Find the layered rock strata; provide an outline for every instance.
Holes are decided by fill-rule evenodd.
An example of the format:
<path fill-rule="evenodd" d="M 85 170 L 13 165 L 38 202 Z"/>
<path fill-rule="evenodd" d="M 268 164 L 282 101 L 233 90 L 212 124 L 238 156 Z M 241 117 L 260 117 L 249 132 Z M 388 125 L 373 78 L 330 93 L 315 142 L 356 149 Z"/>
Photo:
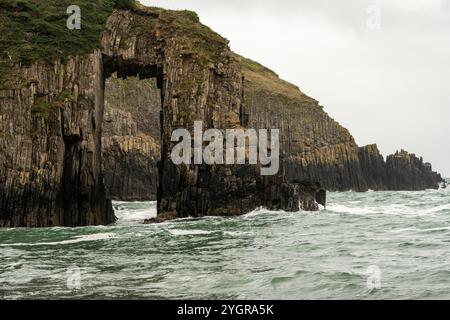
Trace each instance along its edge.
<path fill-rule="evenodd" d="M 404 150 L 398 151 L 395 154 L 387 156 L 386 161 L 381 154 L 376 145 L 370 145 L 365 147 L 360 147 L 360 160 L 367 183 L 368 187 L 373 190 L 413 191 L 418 191 L 428 189 L 438 189 L 440 185 L 444 180 L 439 173 L 432 170 L 432 164 L 424 162 L 423 158 L 418 158 L 415 154 L 411 154 Z"/>
<path fill-rule="evenodd" d="M 429 165 L 412 155 L 402 152 L 387 158 L 385 165 L 375 147 L 359 148 L 348 131 L 328 116 L 318 102 L 302 93 L 298 88 L 280 79 L 275 73 L 252 61 L 235 55 L 229 48 L 227 41 L 200 23 L 194 13 L 187 11 L 178 12 L 154 8 L 137 7 L 129 10 L 115 10 L 110 13 L 96 49 L 95 43 L 86 47 L 87 53 L 78 53 L 50 61 L 38 60 L 28 65 L 17 63 L 9 70 L 13 56 L 1 52 L 0 123 L 0 226 L 12 227 L 73 226 L 112 223 L 115 219 L 107 191 L 112 198 L 127 200 L 152 199 L 156 195 L 158 202 L 158 220 L 191 216 L 244 214 L 260 206 L 289 211 L 318 210 L 318 203 L 325 204 L 325 190 L 357 190 L 403 188 L 418 189 L 428 187 L 440 178 Z M 180 128 L 188 129 L 192 134 L 194 121 L 203 121 L 203 129 L 264 128 L 277 128 L 281 130 L 281 168 L 277 176 L 261 177 L 259 165 L 175 165 L 169 158 L 175 143 L 170 140 L 173 130 Z M 121 79 L 132 77 L 156 81 L 153 100 L 160 100 L 160 113 L 147 103 L 147 98 L 137 84 L 123 91 L 114 81 L 104 84 L 114 74 Z M 25 2 L 18 5 L 9 1 L 0 14 L 3 22 L 20 16 L 26 21 L 39 13 Z M 99 17 L 88 15 L 84 23 L 88 30 Z M 34 24 L 24 24 L 30 27 L 24 40 L 32 39 L 36 29 Z M 45 26 L 59 20 L 52 16 L 46 20 Z M 110 92 L 105 106 L 105 85 Z M 0 47 L 14 49 L 1 42 Z"/>
<path fill-rule="evenodd" d="M 106 197 L 103 179 L 101 157 L 101 126 L 103 121 L 102 56 L 100 51 L 96 50 L 93 54 L 71 58 L 65 65 L 58 62 L 51 65 L 37 63 L 30 67 L 21 69 L 23 77 L 30 80 L 25 86 L 0 90 L 0 227 L 77 226 L 95 224 L 108 224 L 115 220 L 110 201 Z"/>
<path fill-rule="evenodd" d="M 184 165 L 178 166 L 172 163 L 169 156 L 175 143 L 170 140 L 173 129 L 186 128 L 192 132 L 194 120 L 202 120 L 205 128 L 224 129 L 246 127 L 243 81 L 240 65 L 228 47 L 228 42 L 198 22 L 197 18 L 189 12 L 177 12 L 153 8 L 140 8 L 133 10 L 114 10 L 108 19 L 101 38 L 101 49 L 95 49 L 91 54 L 81 54 L 48 62 L 35 61 L 29 67 L 14 65 L 18 74 L 23 74 L 23 81 L 3 81 L 0 93 L 0 155 L 0 226 L 12 227 L 74 226 L 112 223 L 115 219 L 105 189 L 102 168 L 102 143 L 105 79 L 116 73 L 119 79 L 138 75 L 141 79 L 155 78 L 161 94 L 161 115 L 160 119 L 161 157 L 158 164 L 159 184 L 157 193 L 158 213 L 161 218 L 213 215 L 233 215 L 246 213 L 270 201 L 272 207 L 282 209 L 287 202 L 279 197 L 289 197 L 299 191 L 285 188 L 271 194 L 271 198 L 263 198 L 268 183 L 287 184 L 283 176 L 268 182 L 262 180 L 258 166 Z M 132 157 L 139 165 L 147 160 L 149 151 L 157 149 L 154 142 L 139 134 L 140 123 L 127 122 L 131 115 L 115 110 L 107 114 L 107 120 L 119 126 L 125 123 L 126 128 L 105 137 L 104 155 L 139 152 Z M 122 182 L 116 185 L 113 176 L 109 178 L 112 192 L 126 192 Z M 115 163 L 105 163 L 105 168 L 115 172 L 123 167 Z M 13 9 L 30 11 L 34 8 L 26 6 Z M 155 170 L 152 164 L 141 172 Z M 287 210 L 299 210 L 295 205 Z M 129 179 L 136 178 L 128 171 Z"/>

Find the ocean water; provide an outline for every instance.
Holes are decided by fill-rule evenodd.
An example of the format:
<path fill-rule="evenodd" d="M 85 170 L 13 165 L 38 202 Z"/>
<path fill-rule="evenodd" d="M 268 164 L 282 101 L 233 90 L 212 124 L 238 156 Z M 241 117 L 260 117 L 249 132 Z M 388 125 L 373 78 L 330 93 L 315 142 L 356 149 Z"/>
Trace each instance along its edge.
<path fill-rule="evenodd" d="M 450 189 L 437 191 L 407 192 L 329 193 L 327 208 L 315 213 L 308 212 L 286 213 L 260 209 L 240 217 L 209 217 L 198 219 L 186 219 L 154 225 L 142 225 L 141 221 L 156 214 L 155 202 L 133 203 L 116 202 L 114 206 L 119 219 L 116 225 L 103 227 L 26 229 L 0 229 L 0 299 L 60 299 L 73 298 L 96 299 L 104 298 L 137 299 L 353 299 L 450 299 Z"/>

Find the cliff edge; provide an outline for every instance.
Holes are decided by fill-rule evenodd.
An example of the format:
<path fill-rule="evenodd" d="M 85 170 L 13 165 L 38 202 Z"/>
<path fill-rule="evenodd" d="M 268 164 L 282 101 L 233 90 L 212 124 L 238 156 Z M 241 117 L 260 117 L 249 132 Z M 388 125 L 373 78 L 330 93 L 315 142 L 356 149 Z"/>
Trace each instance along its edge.
<path fill-rule="evenodd" d="M 229 50 L 228 41 L 201 23 L 194 12 L 166 10 L 141 6 L 130 0 L 77 0 L 83 16 L 81 30 L 71 30 L 66 27 L 67 9 L 73 1 L 3 0 L 0 6 L 0 227 L 80 226 L 111 223 L 115 221 L 110 199 L 139 200 L 158 199 L 158 221 L 190 216 L 245 214 L 260 206 L 291 211 L 318 209 L 318 203 L 325 204 L 325 190 L 366 190 L 372 186 L 404 188 L 412 184 L 415 189 L 426 187 L 439 178 L 428 164 L 412 155 L 401 153 L 388 158 L 384 168 L 372 147 L 360 149 L 349 132 L 326 114 L 318 102 L 302 93 L 297 87 L 282 80 L 273 72 L 257 63 L 239 56 Z M 279 128 L 281 132 L 281 169 L 277 175 L 263 178 L 257 165 L 175 165 L 169 158 L 175 143 L 170 140 L 174 129 L 187 128 L 192 134 L 194 121 L 203 121 L 203 129 L 258 128 Z M 128 88 L 116 81 L 127 78 L 136 83 Z M 146 79 L 153 82 L 149 98 L 146 84 L 135 82 Z M 386 172 L 386 178 L 378 179 L 378 172 Z M 146 98 L 156 102 L 147 105 Z M 133 101 L 125 106 L 124 99 Z"/>

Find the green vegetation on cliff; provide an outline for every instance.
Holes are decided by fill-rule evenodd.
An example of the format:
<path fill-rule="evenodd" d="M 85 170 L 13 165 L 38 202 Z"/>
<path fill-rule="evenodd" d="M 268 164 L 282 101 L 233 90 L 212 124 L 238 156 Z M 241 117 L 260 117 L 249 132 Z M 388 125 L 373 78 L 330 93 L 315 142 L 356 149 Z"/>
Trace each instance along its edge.
<path fill-rule="evenodd" d="M 183 55 L 196 58 L 201 63 L 205 63 L 212 59 L 214 55 L 219 55 L 227 46 L 228 42 L 219 35 L 200 23 L 198 15 L 194 12 L 187 10 L 175 11 L 143 6 L 133 0 L 37 0 L 0 0 L 0 86 L 8 87 L 6 82 L 19 76 L 18 72 L 14 73 L 14 67 L 28 66 L 37 61 L 51 62 L 58 58 L 64 60 L 71 56 L 88 53 L 100 47 L 101 34 L 104 29 L 108 18 L 114 9 L 125 9 L 134 11 L 142 18 L 135 21 L 138 31 L 153 33 L 157 27 L 161 31 L 173 34 L 183 45 Z M 81 30 L 68 30 L 67 25 L 68 15 L 67 8 L 72 5 L 78 5 L 81 10 Z"/>
<path fill-rule="evenodd" d="M 69 91 L 62 91 L 56 98 L 52 100 L 45 96 L 39 96 L 35 98 L 34 104 L 32 108 L 32 112 L 41 116 L 44 120 L 48 120 L 50 113 L 55 109 L 61 107 L 65 103 L 73 101 L 73 97 Z"/>
<path fill-rule="evenodd" d="M 181 54 L 185 57 L 191 57 L 197 60 L 198 63 L 204 65 L 211 61 L 220 59 L 221 55 L 228 47 L 228 41 L 208 27 L 201 23 L 197 13 L 187 10 L 177 11 L 139 5 L 137 11 L 142 14 L 142 19 L 134 19 L 134 29 L 137 30 L 144 28 L 147 30 L 141 30 L 150 32 L 157 28 L 163 34 L 169 35 L 182 45 L 182 50 Z"/>
<path fill-rule="evenodd" d="M 42 60 L 51 61 L 55 58 L 89 52 L 100 46 L 100 36 L 108 17 L 114 8 L 122 8 L 132 9 L 135 5 L 133 0 L 102 0 L 98 1 L 84 0 L 2 0 L 0 4 L 1 34 L 0 49 L 2 61 L 6 59 L 22 65 L 28 65 L 35 61 Z M 68 30 L 67 25 L 67 20 L 69 16 L 66 9 L 71 5 L 78 5 L 81 10 L 81 30 Z"/>
<path fill-rule="evenodd" d="M 239 55 L 235 54 L 236 58 L 240 63 L 247 85 L 247 89 L 257 92 L 279 97 L 277 99 L 284 99 L 288 102 L 299 102 L 302 104 L 306 103 L 315 105 L 316 103 L 315 99 L 310 98 L 303 94 L 299 88 L 293 84 L 281 79 L 275 72 L 257 62 Z"/>
<path fill-rule="evenodd" d="M 100 46 L 100 36 L 108 17 L 114 8 L 127 9 L 132 9 L 136 6 L 134 0 L 101 0 L 97 1 L 85 0 L 1 0 L 0 5 L 0 83 L 4 85 L 4 82 L 15 76 L 12 66 L 27 66 L 36 61 L 52 61 L 57 58 L 66 59 L 68 56 L 90 52 Z M 67 25 L 67 20 L 69 16 L 66 9 L 71 5 L 78 5 L 81 10 L 81 30 L 68 30 Z"/>

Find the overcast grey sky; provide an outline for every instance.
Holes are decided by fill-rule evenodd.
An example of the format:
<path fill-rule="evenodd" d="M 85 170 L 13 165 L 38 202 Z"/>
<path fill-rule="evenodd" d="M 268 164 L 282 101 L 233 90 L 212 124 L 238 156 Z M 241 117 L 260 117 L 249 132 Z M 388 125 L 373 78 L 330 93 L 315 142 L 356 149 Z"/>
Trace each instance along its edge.
<path fill-rule="evenodd" d="M 202 22 L 230 40 L 231 48 L 238 53 L 258 61 L 277 72 L 283 78 L 299 86 L 302 91 L 318 100 L 332 117 L 349 129 L 360 146 L 376 142 L 385 156 L 401 148 L 422 156 L 446 177 L 450 176 L 450 0 L 219 0 L 140 0 L 143 4 L 174 9 L 189 9 L 197 12 Z M 377 7 L 381 12 L 377 20 Z"/>

